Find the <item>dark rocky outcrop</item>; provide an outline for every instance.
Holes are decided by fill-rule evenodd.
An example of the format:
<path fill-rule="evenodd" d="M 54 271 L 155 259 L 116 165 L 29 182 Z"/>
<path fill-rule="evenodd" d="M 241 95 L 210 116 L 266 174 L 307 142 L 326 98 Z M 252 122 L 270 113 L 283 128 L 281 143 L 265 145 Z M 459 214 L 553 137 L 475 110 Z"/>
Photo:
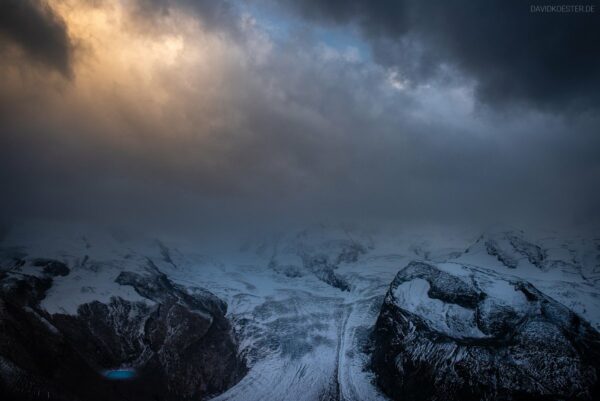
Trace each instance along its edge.
<path fill-rule="evenodd" d="M 570 310 L 548 297 L 527 282 L 506 280 L 501 277 L 456 265 L 437 266 L 425 263 L 411 262 L 394 279 L 386 296 L 374 330 L 372 366 L 377 375 L 377 382 L 384 392 L 396 400 L 589 400 L 598 399 L 600 392 L 598 376 L 600 372 L 600 335 L 586 322 Z"/>
<path fill-rule="evenodd" d="M 490 255 L 495 257 L 504 265 L 509 268 L 517 268 L 521 260 L 526 260 L 531 264 L 542 270 L 546 270 L 548 267 L 547 253 L 542 247 L 524 238 L 523 233 L 519 231 L 509 231 L 492 234 L 487 234 L 480 237 L 475 245 L 480 242 L 483 243 L 486 252 Z"/>
<path fill-rule="evenodd" d="M 351 291 L 352 285 L 343 274 L 336 272 L 341 265 L 356 263 L 373 248 L 372 238 L 365 233 L 352 231 L 346 228 L 339 230 L 329 228 L 323 225 L 318 225 L 298 232 L 293 238 L 279 238 L 275 241 L 268 267 L 279 273 L 290 278 L 296 278 L 311 274 L 321 281 L 342 291 Z M 267 243 L 262 242 L 256 251 L 262 255 L 268 248 Z"/>
<path fill-rule="evenodd" d="M 49 314 L 39 307 L 39 302 L 52 284 L 52 278 L 66 272 L 59 263 L 45 261 L 37 263 L 44 271 L 42 276 L 2 274 L 0 281 L 0 399 L 5 400 L 182 400 L 200 399 L 223 391 L 235 384 L 245 372 L 245 366 L 238 356 L 236 344 L 231 327 L 225 316 L 226 304 L 208 291 L 199 288 L 185 289 L 174 284 L 155 268 L 150 268 L 148 274 L 122 272 L 117 279 L 118 284 L 132 286 L 145 301 L 132 301 L 114 297 L 108 303 L 92 302 L 80 306 L 77 315 Z M 101 372 L 124 366 L 137 370 L 137 379 L 117 382 L 105 380 Z"/>
<path fill-rule="evenodd" d="M 318 279 L 330 285 L 343 291 L 350 291 L 351 287 L 349 283 L 341 276 L 335 272 L 339 265 L 331 263 L 326 255 L 302 255 L 303 264 L 305 268 L 315 275 Z"/>
<path fill-rule="evenodd" d="M 83 359 L 73 345 L 51 322 L 51 316 L 38 308 L 38 304 L 52 284 L 51 277 L 38 277 L 20 274 L 15 276 L 3 273 L 0 283 L 0 399 L 5 400 L 98 400 L 119 396 L 88 362 Z"/>
<path fill-rule="evenodd" d="M 546 261 L 546 254 L 544 250 L 538 245 L 525 240 L 522 236 L 512 233 L 507 235 L 508 240 L 509 238 L 510 243 L 515 250 L 522 255 L 526 257 L 529 262 L 540 269 L 544 269 L 544 265 Z"/>
<path fill-rule="evenodd" d="M 43 267 L 43 271 L 44 273 L 54 277 L 59 276 L 65 276 L 69 274 L 70 270 L 66 264 L 60 261 L 55 260 L 51 259 L 37 258 L 39 259 L 34 259 L 32 265 L 36 267 Z"/>
<path fill-rule="evenodd" d="M 511 255 L 510 253 L 505 251 L 496 241 L 492 239 L 485 240 L 485 247 L 488 254 L 495 257 L 504 265 L 509 268 L 516 268 L 518 265 L 518 260 Z"/>

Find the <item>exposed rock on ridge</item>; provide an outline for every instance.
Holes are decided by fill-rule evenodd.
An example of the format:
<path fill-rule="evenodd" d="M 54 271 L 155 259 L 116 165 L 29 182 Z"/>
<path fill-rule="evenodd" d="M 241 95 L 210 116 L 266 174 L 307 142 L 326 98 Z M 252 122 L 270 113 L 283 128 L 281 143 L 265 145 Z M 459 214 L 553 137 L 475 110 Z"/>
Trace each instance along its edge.
<path fill-rule="evenodd" d="M 36 260 L 33 265 L 44 269 L 40 276 L 4 273 L 0 277 L 0 398 L 14 400 L 104 400 L 108 399 L 137 400 L 185 400 L 198 399 L 221 392 L 235 384 L 245 372 L 245 365 L 239 358 L 231 327 L 225 316 L 226 304 L 208 291 L 199 288 L 185 289 L 174 284 L 151 264 L 146 275 L 125 271 L 117 277 L 118 284 L 131 286 L 149 302 L 132 301 L 113 296 L 107 304 L 96 301 L 80 305 L 77 315 L 48 314 L 38 304 L 52 284 L 52 276 L 68 274 L 67 266 L 58 261 Z M 138 378 L 129 381 L 109 382 L 102 375 L 103 370 L 119 368 L 124 366 L 136 369 Z"/>
<path fill-rule="evenodd" d="M 447 264 L 438 266 L 417 262 L 412 262 L 397 274 L 387 293 L 374 332 L 374 350 L 372 366 L 378 376 L 378 385 L 392 398 L 398 400 L 555 400 L 563 399 L 586 400 L 598 399 L 599 394 L 598 375 L 600 371 L 600 335 L 586 322 L 570 310 L 543 294 L 530 284 L 522 281 L 509 281 L 494 275 L 457 265 Z"/>

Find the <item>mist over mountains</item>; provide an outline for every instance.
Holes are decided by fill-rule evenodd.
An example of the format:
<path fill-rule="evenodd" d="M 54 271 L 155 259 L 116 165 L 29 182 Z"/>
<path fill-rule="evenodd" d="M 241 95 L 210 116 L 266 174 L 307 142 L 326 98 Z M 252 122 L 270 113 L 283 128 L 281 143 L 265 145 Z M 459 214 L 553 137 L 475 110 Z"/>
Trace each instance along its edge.
<path fill-rule="evenodd" d="M 600 77 L 600 9 L 594 3 L 501 1 L 233 0 L 0 0 L 0 399 L 12 401 L 176 400 L 251 401 L 387 401 L 600 400 Z"/>

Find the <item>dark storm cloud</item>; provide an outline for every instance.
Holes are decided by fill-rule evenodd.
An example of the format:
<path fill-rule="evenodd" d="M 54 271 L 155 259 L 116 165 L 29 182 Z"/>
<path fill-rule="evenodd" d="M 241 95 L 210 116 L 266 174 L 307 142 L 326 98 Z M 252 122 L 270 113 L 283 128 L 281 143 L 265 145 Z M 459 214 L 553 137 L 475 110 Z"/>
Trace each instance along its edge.
<path fill-rule="evenodd" d="M 475 79 L 478 98 L 490 104 L 505 105 L 513 101 L 529 103 L 543 109 L 567 107 L 573 110 L 598 107 L 600 98 L 600 52 L 597 47 L 600 42 L 600 7 L 596 4 L 594 13 L 531 13 L 531 6 L 538 4 L 570 4 L 568 1 L 536 1 L 508 0 L 504 1 L 438 0 L 429 1 L 407 0 L 374 1 L 366 0 L 304 0 L 290 2 L 309 18 L 331 23 L 353 23 L 358 25 L 371 42 L 376 59 L 384 64 L 398 67 L 413 80 L 422 81 L 432 78 L 446 65 L 451 65 L 467 77 Z M 594 2 L 574 2 L 578 4 L 594 4 Z"/>
<path fill-rule="evenodd" d="M 3 41 L 9 41 L 16 44 L 25 51 L 27 55 L 38 62 L 55 69 L 66 76 L 70 75 L 71 69 L 72 48 L 64 22 L 53 12 L 43 0 L 0 0 L 0 51 L 2 53 Z"/>
<path fill-rule="evenodd" d="M 466 55 L 459 57 L 458 32 L 442 39 L 441 32 L 468 31 L 467 27 L 446 27 L 443 21 L 423 23 L 429 30 L 415 26 L 424 5 L 396 1 L 385 9 L 360 1 L 333 2 L 324 7 L 305 2 L 304 15 L 322 22 L 307 24 L 305 19 L 276 20 L 269 12 L 253 14 L 236 3 L 223 9 L 205 2 L 180 1 L 60 0 L 61 5 L 86 6 L 69 19 L 72 38 L 83 48 L 73 64 L 74 79 L 66 81 L 35 69 L 34 73 L 15 73 L 21 55 L 0 65 L 0 187 L 8 196 L 0 197 L 0 219 L 50 218 L 77 219 L 191 230 L 251 222 L 258 225 L 289 220 L 312 222 L 323 219 L 396 221 L 513 222 L 524 224 L 528 219 L 553 225 L 554 221 L 600 222 L 599 118 L 590 112 L 553 115 L 530 107 L 476 108 L 469 80 L 439 79 L 440 66 L 446 60 L 479 81 L 479 93 L 492 105 L 519 100 L 546 107 L 569 103 L 593 104 L 591 87 L 572 92 L 579 75 L 560 76 L 548 93 L 548 100 L 529 94 L 552 74 L 542 69 L 522 93 L 484 91 L 486 85 L 498 88 L 512 70 L 516 81 L 522 83 L 519 73 L 544 63 L 536 58 L 553 50 L 542 46 L 528 57 L 516 53 L 500 61 L 494 49 L 465 44 Z M 320 36 L 321 24 L 360 24 L 377 54 L 378 64 L 356 47 L 355 39 L 331 43 Z M 412 78 L 428 85 L 404 85 L 395 72 L 401 66 Z M 496 59 L 499 67 L 484 74 L 482 69 Z M 102 9 L 89 18 L 90 4 Z M 462 21 L 473 29 L 482 23 Z M 477 35 L 467 40 L 484 43 Z M 481 18 L 503 18 L 503 13 Z M 400 59 L 401 50 L 411 55 Z M 230 35 L 234 26 L 240 34 Z"/>

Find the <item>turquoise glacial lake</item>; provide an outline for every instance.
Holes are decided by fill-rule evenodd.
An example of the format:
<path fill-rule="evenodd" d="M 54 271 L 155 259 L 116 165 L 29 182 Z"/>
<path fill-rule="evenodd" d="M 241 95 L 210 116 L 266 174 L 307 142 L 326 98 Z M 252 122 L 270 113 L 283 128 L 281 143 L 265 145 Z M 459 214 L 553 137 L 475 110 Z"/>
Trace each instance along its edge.
<path fill-rule="evenodd" d="M 112 380 L 128 380 L 132 379 L 136 377 L 136 373 L 134 369 L 124 368 L 121 369 L 107 370 L 103 372 L 103 374 L 107 379 Z"/>

